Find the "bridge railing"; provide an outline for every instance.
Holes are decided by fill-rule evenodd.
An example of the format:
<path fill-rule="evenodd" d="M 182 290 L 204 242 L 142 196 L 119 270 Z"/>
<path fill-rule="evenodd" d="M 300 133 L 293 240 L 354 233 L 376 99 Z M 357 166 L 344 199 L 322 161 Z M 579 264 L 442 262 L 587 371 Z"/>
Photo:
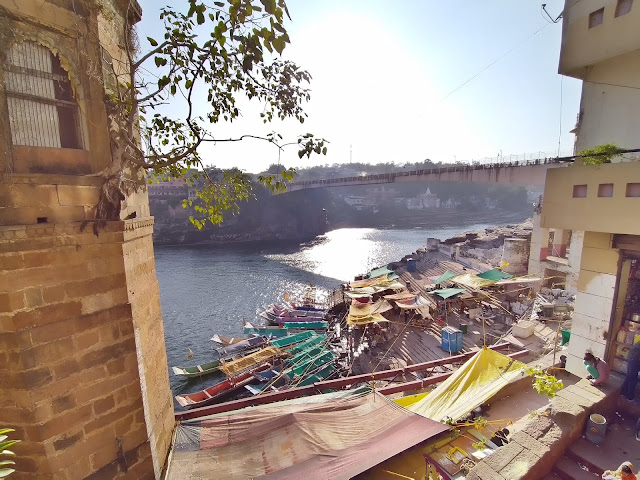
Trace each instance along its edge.
<path fill-rule="evenodd" d="M 407 171 L 402 170 L 381 174 L 374 174 L 328 179 L 315 179 L 289 183 L 289 187 L 310 187 L 316 185 L 328 185 L 345 184 L 355 182 L 362 183 L 368 181 L 378 183 L 393 183 L 397 177 L 410 176 L 418 176 L 442 173 L 471 171 L 473 170 L 496 169 L 511 167 L 529 166 L 566 163 L 566 157 L 559 158 L 548 158 L 492 163 L 482 163 L 478 162 L 468 163 L 461 163 L 455 166 L 427 169 L 423 169 Z"/>

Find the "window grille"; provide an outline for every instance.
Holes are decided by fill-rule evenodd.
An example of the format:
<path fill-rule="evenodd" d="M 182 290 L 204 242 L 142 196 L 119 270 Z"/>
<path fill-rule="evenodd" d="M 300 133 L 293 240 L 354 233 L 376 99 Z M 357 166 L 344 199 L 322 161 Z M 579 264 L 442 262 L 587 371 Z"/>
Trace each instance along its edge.
<path fill-rule="evenodd" d="M 24 42 L 13 45 L 9 52 L 6 70 L 6 92 L 11 130 L 12 143 L 16 145 L 79 149 L 83 149 L 78 106 L 67 73 L 62 67 L 58 58 L 48 49 L 33 42 Z"/>

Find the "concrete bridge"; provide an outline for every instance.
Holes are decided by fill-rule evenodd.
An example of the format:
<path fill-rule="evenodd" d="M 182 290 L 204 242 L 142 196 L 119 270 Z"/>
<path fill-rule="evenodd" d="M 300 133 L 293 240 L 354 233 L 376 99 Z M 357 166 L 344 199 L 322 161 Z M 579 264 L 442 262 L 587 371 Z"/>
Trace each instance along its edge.
<path fill-rule="evenodd" d="M 545 185 L 546 171 L 550 168 L 564 167 L 573 161 L 573 157 L 563 157 L 561 158 L 538 159 L 529 161 L 483 164 L 462 164 L 450 167 L 428 169 L 409 171 L 400 171 L 388 173 L 336 178 L 310 180 L 288 183 L 286 192 L 316 188 L 409 182 L 460 182 L 497 183 L 519 185 Z"/>

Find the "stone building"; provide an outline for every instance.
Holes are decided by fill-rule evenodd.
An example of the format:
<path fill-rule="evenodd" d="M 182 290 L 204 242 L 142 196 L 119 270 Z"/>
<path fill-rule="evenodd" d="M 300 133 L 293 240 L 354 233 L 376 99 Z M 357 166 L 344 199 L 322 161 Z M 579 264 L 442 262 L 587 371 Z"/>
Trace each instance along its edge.
<path fill-rule="evenodd" d="M 626 372 L 626 356 L 640 326 L 640 228 L 636 220 L 640 203 L 640 164 L 637 153 L 631 153 L 614 159 L 614 163 L 586 166 L 579 159 L 571 167 L 548 170 L 541 212 L 534 217 L 534 228 L 529 266 L 530 272 L 543 274 L 553 286 L 557 285 L 577 294 L 568 353 L 567 370 L 578 375 L 584 375 L 583 356 L 586 350 L 606 360 L 618 371 Z M 613 143 L 625 149 L 637 149 L 640 122 L 640 5 L 632 0 L 566 0 L 563 12 L 563 26 L 559 73 L 583 80 L 581 102 L 576 129 L 576 152 L 602 144 Z"/>
<path fill-rule="evenodd" d="M 16 428 L 16 472 L 12 478 L 65 479 L 90 478 L 158 478 L 166 459 L 174 424 L 162 321 L 151 238 L 153 227 L 146 190 L 123 199 L 121 220 L 108 221 L 97 236 L 85 222 L 93 218 L 102 180 L 96 174 L 111 163 L 108 115 L 105 99 L 109 68 L 120 57 L 126 11 L 132 24 L 140 19 L 141 12 L 136 0 L 0 0 L 0 173 L 0 426 Z"/>

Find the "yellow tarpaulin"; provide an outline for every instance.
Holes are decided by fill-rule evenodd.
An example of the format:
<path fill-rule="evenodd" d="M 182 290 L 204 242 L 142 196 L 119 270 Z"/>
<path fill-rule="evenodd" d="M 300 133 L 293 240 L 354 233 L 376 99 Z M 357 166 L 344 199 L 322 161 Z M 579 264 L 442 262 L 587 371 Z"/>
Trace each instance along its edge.
<path fill-rule="evenodd" d="M 477 276 L 472 274 L 467 273 L 462 275 L 457 276 L 450 279 L 451 282 L 469 287 L 475 289 L 477 289 L 489 286 L 494 284 L 497 282 L 494 280 L 488 280 Z"/>
<path fill-rule="evenodd" d="M 346 322 L 350 325 L 365 325 L 370 323 L 381 322 L 388 322 L 388 320 L 378 313 L 373 314 L 364 316 L 355 316 L 349 315 Z"/>
<path fill-rule="evenodd" d="M 403 407 L 407 407 L 421 400 L 427 396 L 429 392 L 425 392 L 427 393 L 423 393 L 397 398 L 393 400 L 395 403 Z"/>
<path fill-rule="evenodd" d="M 522 374 L 526 364 L 484 347 L 463 365 L 450 377 L 442 383 L 427 396 L 405 407 L 413 412 L 436 421 L 442 421 L 448 418 L 456 421 L 484 403 L 508 383 Z"/>
<path fill-rule="evenodd" d="M 233 376 L 243 371 L 267 361 L 276 356 L 280 355 L 280 351 L 277 347 L 271 346 L 237 360 L 225 363 L 223 365 L 220 369 L 228 376 Z"/>
<path fill-rule="evenodd" d="M 365 287 L 357 288 L 353 288 L 349 291 L 345 292 L 349 297 L 358 296 L 369 295 L 391 289 L 392 290 L 399 290 L 405 288 L 403 284 L 399 282 L 395 281 L 390 281 L 388 280 L 377 284 Z"/>

